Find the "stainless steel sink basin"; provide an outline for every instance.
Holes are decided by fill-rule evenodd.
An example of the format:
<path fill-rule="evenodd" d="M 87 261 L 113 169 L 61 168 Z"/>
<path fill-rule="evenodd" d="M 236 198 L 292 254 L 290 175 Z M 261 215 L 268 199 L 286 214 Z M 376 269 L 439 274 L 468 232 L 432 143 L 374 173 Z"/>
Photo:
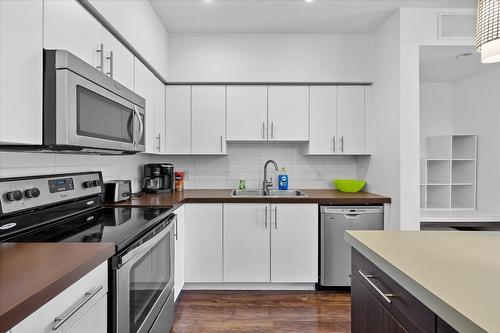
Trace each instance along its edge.
<path fill-rule="evenodd" d="M 266 191 L 260 190 L 233 190 L 231 194 L 232 197 L 307 197 L 306 193 L 300 190 L 270 190 Z"/>

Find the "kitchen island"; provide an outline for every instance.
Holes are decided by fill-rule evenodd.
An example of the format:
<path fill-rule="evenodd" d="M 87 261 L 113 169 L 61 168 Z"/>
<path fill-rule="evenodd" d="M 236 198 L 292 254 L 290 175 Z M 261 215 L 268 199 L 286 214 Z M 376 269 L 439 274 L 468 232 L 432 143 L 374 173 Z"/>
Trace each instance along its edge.
<path fill-rule="evenodd" d="M 364 331 L 370 318 L 377 317 L 386 325 L 384 330 L 394 332 L 415 331 L 448 332 L 500 332 L 500 287 L 500 232 L 481 232 L 439 231 L 435 232 L 361 231 L 347 231 L 344 238 L 353 247 L 353 287 L 352 291 L 353 303 L 353 333 Z M 364 314 L 358 311 L 364 307 Z"/>

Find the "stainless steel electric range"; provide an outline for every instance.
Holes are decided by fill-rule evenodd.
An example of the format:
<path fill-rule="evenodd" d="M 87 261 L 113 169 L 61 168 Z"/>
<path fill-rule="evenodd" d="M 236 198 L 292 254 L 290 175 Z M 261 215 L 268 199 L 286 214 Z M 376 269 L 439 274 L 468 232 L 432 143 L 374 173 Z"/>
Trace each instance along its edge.
<path fill-rule="evenodd" d="M 0 242 L 109 242 L 115 244 L 116 254 L 111 258 L 109 266 L 110 278 L 109 298 L 110 310 L 109 331 L 121 333 L 138 332 L 169 332 L 173 324 L 174 314 L 173 288 L 174 268 L 174 229 L 175 215 L 169 213 L 168 209 L 108 207 L 104 205 L 103 181 L 101 172 L 86 172 L 67 174 L 0 179 Z"/>

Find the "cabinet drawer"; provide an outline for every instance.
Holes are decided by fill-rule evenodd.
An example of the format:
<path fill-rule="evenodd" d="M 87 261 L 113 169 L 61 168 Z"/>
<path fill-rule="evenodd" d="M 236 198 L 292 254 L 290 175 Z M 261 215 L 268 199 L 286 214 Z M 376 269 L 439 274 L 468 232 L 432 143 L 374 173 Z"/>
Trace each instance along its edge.
<path fill-rule="evenodd" d="M 412 295 L 371 262 L 354 249 L 352 249 L 352 275 L 356 277 L 377 299 L 408 332 L 434 332 L 436 325 L 436 315 Z M 392 297 L 386 299 L 374 288 L 378 288 L 383 294 L 392 294 Z M 367 276 L 372 276 L 367 280 L 361 273 Z"/>
<path fill-rule="evenodd" d="M 102 308 L 103 301 L 101 301 L 104 297 L 104 309 L 106 302 L 106 296 L 108 289 L 108 278 L 107 280 L 108 269 L 107 262 L 104 262 L 51 300 L 17 325 L 10 332 L 15 333 L 29 332 L 31 333 L 54 332 L 66 332 L 76 325 L 76 327 L 87 327 L 86 324 L 80 320 L 89 321 L 88 327 L 96 328 L 91 332 L 106 332 L 106 325 L 107 311 L 90 312 L 94 315 L 87 317 L 92 319 L 85 319 L 88 312 L 97 304 Z M 98 321 L 95 314 L 102 314 Z M 61 319 L 56 322 L 56 318 Z"/>

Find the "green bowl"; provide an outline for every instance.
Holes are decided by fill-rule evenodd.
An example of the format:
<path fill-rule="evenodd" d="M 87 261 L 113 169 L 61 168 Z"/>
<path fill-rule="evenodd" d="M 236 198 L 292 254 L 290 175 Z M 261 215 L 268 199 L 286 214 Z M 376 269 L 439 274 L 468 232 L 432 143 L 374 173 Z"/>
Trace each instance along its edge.
<path fill-rule="evenodd" d="M 357 180 L 335 179 L 335 180 L 331 182 L 335 185 L 336 189 L 342 192 L 355 193 L 361 191 L 366 184 L 366 180 Z"/>

